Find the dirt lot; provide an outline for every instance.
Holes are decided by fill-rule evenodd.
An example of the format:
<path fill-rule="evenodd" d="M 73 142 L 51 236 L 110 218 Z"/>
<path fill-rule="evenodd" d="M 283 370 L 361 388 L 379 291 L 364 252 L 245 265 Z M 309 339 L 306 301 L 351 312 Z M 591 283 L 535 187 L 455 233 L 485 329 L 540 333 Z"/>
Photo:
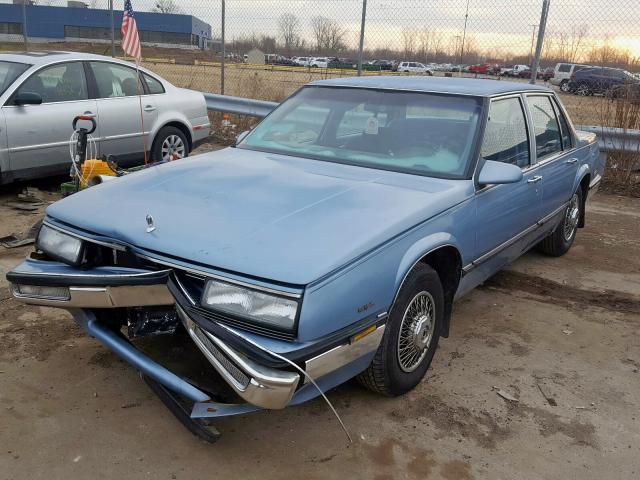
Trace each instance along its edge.
<path fill-rule="evenodd" d="M 269 411 L 218 421 L 223 437 L 216 445 L 205 444 L 189 434 L 152 394 L 132 369 L 78 330 L 64 311 L 24 306 L 11 299 L 3 274 L 28 253 L 29 247 L 0 251 L 0 479 L 162 478 L 171 479 L 227 478 L 281 479 L 288 478 L 447 479 L 632 479 L 640 477 L 640 224 L 640 200 L 601 194 L 589 207 L 587 228 L 579 232 L 575 246 L 564 258 L 554 259 L 531 253 L 456 304 L 451 337 L 442 341 L 427 379 L 416 390 L 401 398 L 380 398 L 350 382 L 328 393 L 355 439 L 350 446 L 322 399 L 282 411 Z M 42 213 L 19 213 L 6 205 L 16 194 L 5 189 L 0 195 L 0 236 L 27 230 Z M 500 397 L 492 387 L 498 387 L 519 400 L 512 403 Z"/>

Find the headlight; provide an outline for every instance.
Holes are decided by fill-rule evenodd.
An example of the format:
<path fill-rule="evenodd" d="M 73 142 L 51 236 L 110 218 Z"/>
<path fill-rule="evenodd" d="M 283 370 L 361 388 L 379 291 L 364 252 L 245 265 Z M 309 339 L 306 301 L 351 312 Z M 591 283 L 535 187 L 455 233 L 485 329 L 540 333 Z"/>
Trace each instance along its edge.
<path fill-rule="evenodd" d="M 271 295 L 211 279 L 207 284 L 201 302 L 202 306 L 209 309 L 227 312 L 249 318 L 254 321 L 264 325 L 288 330 L 292 330 L 295 324 L 298 302 L 294 300 Z"/>
<path fill-rule="evenodd" d="M 61 232 L 44 224 L 40 229 L 36 243 L 37 247 L 53 258 L 72 265 L 78 265 L 82 258 L 83 242 L 79 239 Z"/>

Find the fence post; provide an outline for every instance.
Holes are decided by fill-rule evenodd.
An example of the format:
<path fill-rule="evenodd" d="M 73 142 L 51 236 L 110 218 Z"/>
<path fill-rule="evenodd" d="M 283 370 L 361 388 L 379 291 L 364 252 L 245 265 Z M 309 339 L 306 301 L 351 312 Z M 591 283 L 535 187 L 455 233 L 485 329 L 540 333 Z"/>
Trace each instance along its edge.
<path fill-rule="evenodd" d="M 109 0 L 110 17 L 111 27 L 111 51 L 112 57 L 115 57 L 115 32 L 114 19 L 113 0 Z"/>
<path fill-rule="evenodd" d="M 220 86 L 221 94 L 224 95 L 225 91 L 225 59 L 226 55 L 225 32 L 225 0 L 221 0 L 221 47 L 222 51 L 221 68 L 221 77 Z"/>
<path fill-rule="evenodd" d="M 23 31 L 23 35 L 25 52 L 29 51 L 28 50 L 28 46 L 27 27 L 26 4 L 28 0 L 23 0 L 22 3 L 22 7 L 23 23 L 22 27 Z"/>
<path fill-rule="evenodd" d="M 362 71 L 363 56 L 364 40 L 365 30 L 366 14 L 367 0 L 363 0 L 362 9 L 361 25 L 359 43 L 358 58 L 357 71 L 357 75 L 361 77 Z"/>
<path fill-rule="evenodd" d="M 540 61 L 544 39 L 545 32 L 548 15 L 550 0 L 543 0 L 543 3 L 540 21 L 540 25 L 538 29 L 538 34 L 535 55 L 531 69 L 530 84 L 535 84 L 537 79 L 537 73 Z"/>

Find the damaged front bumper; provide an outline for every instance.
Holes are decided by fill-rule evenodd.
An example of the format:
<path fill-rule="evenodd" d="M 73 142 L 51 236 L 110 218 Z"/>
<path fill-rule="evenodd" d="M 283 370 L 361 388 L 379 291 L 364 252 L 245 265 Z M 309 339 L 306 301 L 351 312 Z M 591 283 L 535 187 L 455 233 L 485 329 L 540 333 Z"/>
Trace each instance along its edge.
<path fill-rule="evenodd" d="M 306 401 L 354 376 L 368 366 L 380 342 L 384 329 L 383 319 L 379 319 L 372 325 L 367 326 L 365 335 L 353 333 L 321 350 L 285 363 L 276 368 L 255 360 L 269 354 L 269 348 L 260 348 L 254 341 L 248 340 L 236 329 L 219 325 L 217 331 L 204 328 L 181 307 L 169 286 L 172 282 L 172 270 L 149 270 L 121 267 L 97 267 L 84 270 L 57 262 L 29 258 L 6 275 L 15 297 L 26 303 L 67 309 L 73 314 L 75 321 L 93 337 L 141 372 L 143 378 L 156 384 L 153 388 L 166 403 L 172 394 L 177 395 L 168 406 L 180 418 L 176 410 L 178 404 L 188 418 L 199 419 L 240 414 L 261 409 L 279 409 Z M 185 327 L 191 339 L 227 384 L 245 403 L 220 403 L 210 394 L 170 371 L 141 352 L 118 330 L 103 320 L 119 308 L 137 308 L 145 306 L 175 308 L 179 320 Z M 178 398 L 186 399 L 190 402 L 188 411 Z M 246 355 L 251 348 L 261 355 L 256 356 Z M 281 355 L 271 353 L 275 358 L 284 359 Z M 315 380 L 315 384 L 308 381 L 309 377 Z"/>

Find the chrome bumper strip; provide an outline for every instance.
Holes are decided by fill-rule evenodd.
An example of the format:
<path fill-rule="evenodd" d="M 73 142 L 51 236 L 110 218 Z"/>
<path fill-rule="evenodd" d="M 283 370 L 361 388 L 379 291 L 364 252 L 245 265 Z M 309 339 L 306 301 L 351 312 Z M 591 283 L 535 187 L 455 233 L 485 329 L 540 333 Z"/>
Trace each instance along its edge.
<path fill-rule="evenodd" d="M 232 349 L 217 337 L 202 329 L 190 319 L 183 309 L 176 305 L 177 312 L 192 339 L 208 360 L 223 378 L 238 395 L 251 404 L 267 409 L 281 409 L 287 406 L 294 394 L 301 376 L 297 373 L 269 368 L 258 364 Z"/>
<path fill-rule="evenodd" d="M 172 305 L 175 301 L 165 284 L 150 285 L 114 286 L 92 287 L 79 287 L 69 286 L 69 299 L 61 299 L 33 296 L 20 294 L 15 286 L 12 289 L 13 296 L 23 302 L 28 304 L 61 308 L 109 308 Z"/>
<path fill-rule="evenodd" d="M 306 361 L 305 364 L 305 370 L 312 378 L 317 379 L 336 370 L 341 367 L 358 359 L 369 353 L 375 352 L 380 344 L 385 329 L 385 325 L 381 325 L 375 330 L 356 341 L 347 343 L 340 345 Z M 309 382 L 305 377 L 305 383 Z"/>

